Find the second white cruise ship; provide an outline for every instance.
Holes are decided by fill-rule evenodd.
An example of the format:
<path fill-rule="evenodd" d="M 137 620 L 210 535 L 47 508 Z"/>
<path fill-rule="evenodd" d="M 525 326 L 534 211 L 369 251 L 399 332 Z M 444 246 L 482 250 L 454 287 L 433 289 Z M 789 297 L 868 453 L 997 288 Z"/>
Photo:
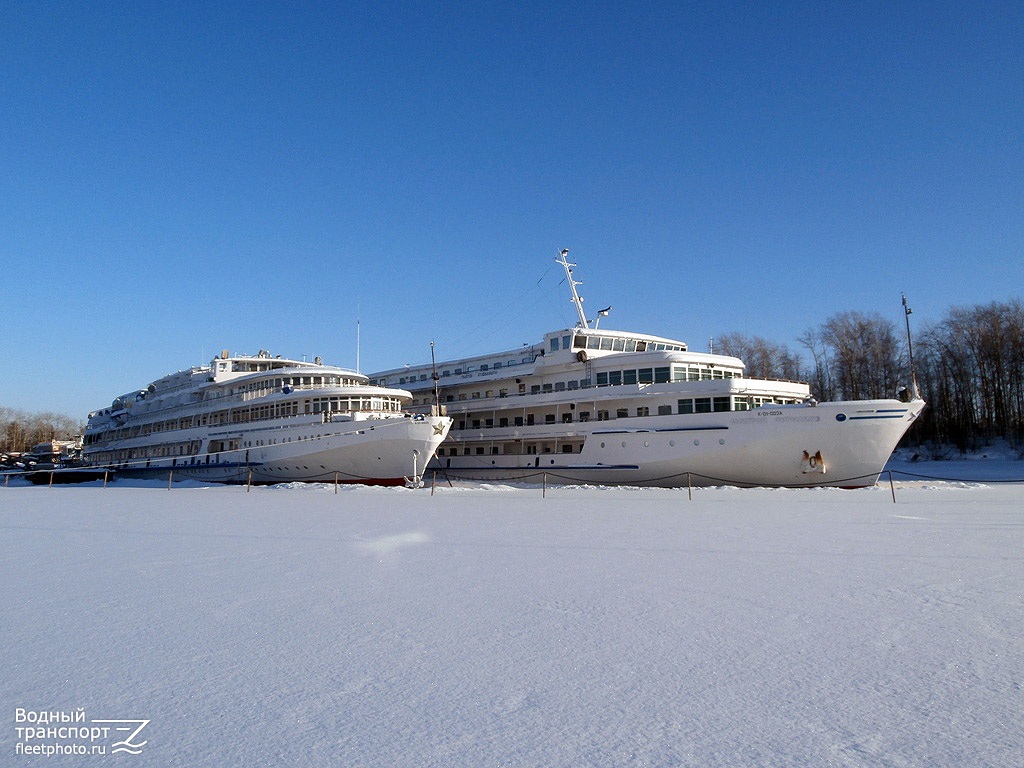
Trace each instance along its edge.
<path fill-rule="evenodd" d="M 548 332 L 541 344 L 490 354 L 370 374 L 374 383 L 408 389 L 416 398 L 413 405 L 425 408 L 438 399 L 455 421 L 431 468 L 455 478 L 571 482 L 665 486 L 714 485 L 806 487 L 821 486 L 859 487 L 874 484 L 895 446 L 925 406 L 914 388 L 904 390 L 901 398 L 817 403 L 806 383 L 747 377 L 743 362 L 735 357 L 690 351 L 683 341 L 641 333 L 607 330 L 587 321 L 565 250 L 557 260 L 564 268 L 580 320 L 575 327 Z"/>

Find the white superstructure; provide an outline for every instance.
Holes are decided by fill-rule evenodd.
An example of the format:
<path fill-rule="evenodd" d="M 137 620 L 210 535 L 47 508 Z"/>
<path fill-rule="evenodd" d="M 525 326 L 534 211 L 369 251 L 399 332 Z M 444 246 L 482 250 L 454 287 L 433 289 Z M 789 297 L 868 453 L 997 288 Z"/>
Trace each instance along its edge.
<path fill-rule="evenodd" d="M 403 409 L 412 396 L 408 391 L 371 385 L 363 374 L 337 367 L 271 356 L 268 352 L 233 356 L 225 351 L 208 366 L 195 367 L 165 376 L 146 387 L 116 398 L 110 407 L 89 414 L 82 453 L 91 465 L 112 467 L 119 474 L 230 482 L 272 483 L 294 481 L 389 484 L 419 481 L 426 465 L 448 432 L 452 420 L 435 409 L 413 415 Z"/>
<path fill-rule="evenodd" d="M 806 383 L 748 378 L 742 360 L 727 356 L 689 351 L 685 342 L 663 337 L 601 328 L 587 321 L 564 250 L 558 262 L 564 267 L 580 320 L 576 327 L 548 333 L 541 344 L 503 352 L 371 374 L 373 383 L 410 390 L 420 408 L 434 402 L 435 369 L 440 401 L 455 422 L 431 467 L 453 478 L 492 480 L 560 481 L 668 486 L 704 485 L 821 486 L 857 487 L 874 484 L 894 447 L 925 406 L 920 398 L 817 403 Z"/>

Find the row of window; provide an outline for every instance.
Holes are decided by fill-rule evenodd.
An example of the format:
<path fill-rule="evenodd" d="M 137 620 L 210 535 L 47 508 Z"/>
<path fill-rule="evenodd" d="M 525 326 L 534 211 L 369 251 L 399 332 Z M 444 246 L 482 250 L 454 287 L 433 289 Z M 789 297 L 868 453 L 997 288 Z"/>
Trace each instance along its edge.
<path fill-rule="evenodd" d="M 674 365 L 669 366 L 596 372 L 596 383 L 598 387 L 660 383 L 670 383 L 738 378 L 742 376 L 741 371 L 708 366 L 690 365 Z M 534 384 L 529 387 L 529 394 L 534 395 L 553 392 L 572 391 L 590 388 L 593 384 L 591 379 L 573 379 L 554 383 Z M 485 390 L 470 392 L 463 391 L 456 394 L 449 393 L 444 396 L 445 402 L 463 401 L 497 397 L 502 398 L 509 396 L 509 389 L 504 387 L 497 390 Z M 519 383 L 518 395 L 527 395 L 527 384 Z M 413 403 L 427 405 L 433 402 L 431 397 L 425 397 Z"/>
<path fill-rule="evenodd" d="M 363 380 L 339 376 L 296 376 L 270 379 L 263 379 L 238 386 L 231 389 L 229 394 L 240 394 L 252 396 L 259 396 L 288 387 L 295 389 L 302 388 L 318 388 L 328 386 L 358 386 L 364 384 Z"/>
<path fill-rule="evenodd" d="M 738 378 L 743 374 L 739 371 L 710 366 L 688 365 L 674 365 L 661 367 L 603 371 L 596 374 L 597 387 L 610 386 L 678 382 Z"/>
<path fill-rule="evenodd" d="M 535 444 L 528 444 L 518 453 L 508 449 L 514 446 L 504 446 L 505 450 L 500 451 L 498 446 L 492 445 L 487 448 L 483 446 L 474 446 L 462 445 L 461 454 L 465 456 L 474 455 L 515 455 L 536 455 L 540 453 L 548 454 L 553 452 L 551 446 L 547 444 L 539 446 Z M 568 454 L 582 452 L 583 444 L 564 443 L 558 446 L 557 452 Z M 461 453 L 459 447 L 452 447 L 446 448 L 442 447 L 437 450 L 438 457 L 449 456 L 457 456 Z"/>
<path fill-rule="evenodd" d="M 526 356 L 519 360 L 511 359 L 477 365 L 469 365 L 452 369 L 443 369 L 438 373 L 439 378 L 444 378 L 477 372 L 484 372 L 526 364 L 534 362 L 534 356 Z M 427 373 L 422 373 L 400 377 L 397 382 L 398 386 L 426 381 L 430 378 Z M 381 379 L 371 382 L 380 386 L 388 386 L 387 379 Z"/>
<path fill-rule="evenodd" d="M 686 345 L 651 341 L 618 336 L 610 336 L 577 334 L 573 336 L 567 334 L 560 336 L 552 336 L 549 340 L 549 351 L 554 352 L 560 349 L 593 350 L 623 352 L 667 351 L 687 351 Z"/>
<path fill-rule="evenodd" d="M 559 423 L 588 422 L 593 418 L 598 421 L 626 418 L 670 415 L 738 411 L 744 411 L 773 403 L 790 403 L 795 401 L 788 399 L 754 396 L 721 396 L 678 399 L 674 410 L 672 404 L 648 405 L 627 408 L 569 411 L 560 414 L 548 413 L 543 415 L 530 413 L 522 415 L 475 419 L 462 419 L 456 423 L 457 430 L 517 427 Z"/>
<path fill-rule="evenodd" d="M 112 429 L 103 432 L 86 435 L 85 444 L 93 444 L 191 428 L 243 423 L 296 416 L 300 414 L 323 414 L 356 412 L 399 413 L 402 409 L 401 400 L 393 397 L 326 397 L 290 401 L 228 409 L 215 412 Z"/>

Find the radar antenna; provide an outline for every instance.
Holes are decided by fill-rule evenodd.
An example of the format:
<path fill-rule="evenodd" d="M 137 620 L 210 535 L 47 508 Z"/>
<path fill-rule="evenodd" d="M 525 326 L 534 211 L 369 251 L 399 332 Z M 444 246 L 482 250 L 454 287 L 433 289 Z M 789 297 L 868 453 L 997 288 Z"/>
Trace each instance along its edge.
<path fill-rule="evenodd" d="M 556 258 L 555 261 L 563 266 L 565 271 L 572 295 L 572 302 L 576 308 L 579 316 L 579 321 L 577 327 L 587 329 L 589 325 L 583 309 L 583 299 L 576 290 L 576 286 L 582 284 L 582 282 L 573 280 L 571 268 L 577 265 L 567 261 L 568 249 L 563 249 L 560 254 L 560 258 Z"/>

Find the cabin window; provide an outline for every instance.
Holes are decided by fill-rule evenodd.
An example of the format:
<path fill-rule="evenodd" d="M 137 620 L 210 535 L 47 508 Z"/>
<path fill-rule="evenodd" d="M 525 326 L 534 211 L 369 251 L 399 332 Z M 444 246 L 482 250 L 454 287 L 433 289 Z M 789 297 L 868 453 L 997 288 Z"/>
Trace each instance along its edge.
<path fill-rule="evenodd" d="M 628 408 L 619 408 L 616 412 L 616 418 L 628 418 Z"/>
<path fill-rule="evenodd" d="M 596 375 L 597 382 L 597 386 L 607 386 L 609 377 L 608 372 L 598 372 Z"/>
<path fill-rule="evenodd" d="M 733 400 L 734 405 L 733 406 L 734 410 L 739 411 L 744 411 L 749 410 L 749 400 L 745 397 L 735 397 Z"/>
<path fill-rule="evenodd" d="M 559 347 L 559 339 L 556 337 L 552 337 L 550 340 L 550 351 L 555 352 L 553 351 L 558 351 Z"/>
<path fill-rule="evenodd" d="M 606 351 L 610 351 L 612 348 L 612 338 L 608 337 L 605 337 L 600 340 L 600 349 Z"/>
<path fill-rule="evenodd" d="M 622 372 L 623 378 L 623 384 L 629 385 L 633 385 L 637 384 L 637 371 L 634 369 L 627 369 Z"/>
<path fill-rule="evenodd" d="M 562 423 L 572 423 L 572 412 L 562 413 Z"/>
<path fill-rule="evenodd" d="M 545 383 L 542 387 L 542 391 L 546 393 L 552 392 L 553 390 L 553 385 L 550 383 Z"/>
<path fill-rule="evenodd" d="M 524 418 L 521 416 L 518 416 L 514 417 L 514 425 L 518 427 L 520 427 L 524 425 Z"/>
<path fill-rule="evenodd" d="M 613 351 L 624 351 L 625 345 L 625 340 L 621 338 L 617 338 L 613 340 Z"/>
<path fill-rule="evenodd" d="M 587 346 L 587 340 L 585 336 L 577 334 L 574 338 L 573 345 L 574 349 L 585 349 Z"/>
<path fill-rule="evenodd" d="M 590 418 L 590 411 L 580 411 L 578 414 L 579 421 L 584 422 L 588 422 Z"/>
<path fill-rule="evenodd" d="M 545 414 L 545 424 L 554 424 L 556 420 L 555 414 Z"/>
<path fill-rule="evenodd" d="M 712 412 L 712 407 L 711 398 L 696 398 L 694 402 L 695 406 L 695 413 L 708 413 Z"/>
<path fill-rule="evenodd" d="M 636 415 L 639 417 L 644 417 L 649 416 L 649 406 L 641 406 L 636 408 Z"/>
<path fill-rule="evenodd" d="M 654 379 L 656 383 L 665 383 L 670 381 L 670 367 L 659 367 L 654 369 Z"/>
<path fill-rule="evenodd" d="M 609 410 L 597 410 L 597 420 L 602 421 L 609 420 Z"/>
<path fill-rule="evenodd" d="M 731 398 L 727 396 L 723 397 L 715 397 L 713 400 L 713 410 L 716 412 L 726 412 L 730 410 Z"/>
<path fill-rule="evenodd" d="M 639 369 L 638 372 L 639 384 L 646 384 L 653 383 L 654 380 L 653 375 L 653 369 L 647 368 L 643 369 Z"/>
<path fill-rule="evenodd" d="M 658 405 L 658 416 L 671 415 L 672 413 L 672 409 L 670 405 Z"/>
<path fill-rule="evenodd" d="M 627 339 L 625 345 L 625 352 L 635 352 L 637 343 L 635 340 Z"/>
<path fill-rule="evenodd" d="M 507 417 L 502 417 L 500 418 L 499 419 L 499 427 L 504 428 L 509 426 L 509 421 Z"/>

